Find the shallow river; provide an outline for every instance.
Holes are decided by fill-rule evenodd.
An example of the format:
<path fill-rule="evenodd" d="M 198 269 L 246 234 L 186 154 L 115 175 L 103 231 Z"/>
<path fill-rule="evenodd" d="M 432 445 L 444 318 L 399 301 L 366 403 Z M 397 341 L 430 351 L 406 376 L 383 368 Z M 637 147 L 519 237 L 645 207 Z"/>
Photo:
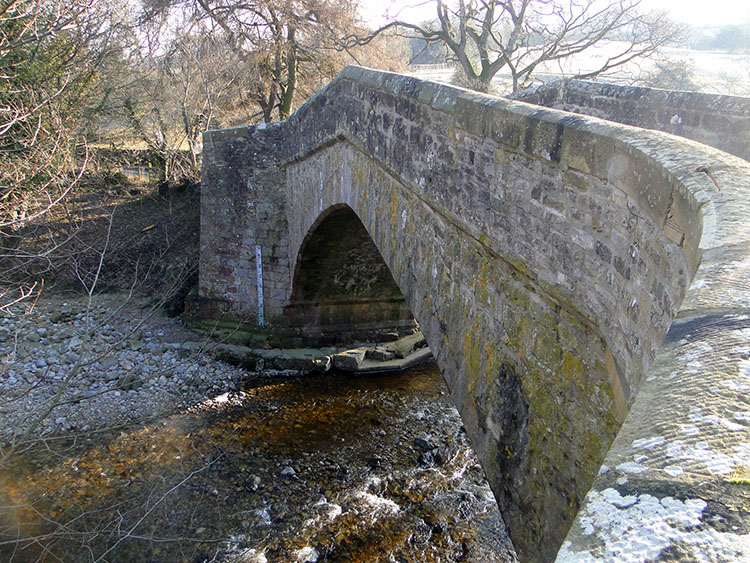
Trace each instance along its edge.
<path fill-rule="evenodd" d="M 16 458 L 0 471 L 0 560 L 5 561 L 238 561 L 415 561 L 516 561 L 498 509 L 436 367 L 432 363 L 403 374 L 356 377 L 332 374 L 280 380 L 257 379 L 242 392 L 221 396 L 188 412 L 137 428 L 63 444 L 54 442 Z"/>

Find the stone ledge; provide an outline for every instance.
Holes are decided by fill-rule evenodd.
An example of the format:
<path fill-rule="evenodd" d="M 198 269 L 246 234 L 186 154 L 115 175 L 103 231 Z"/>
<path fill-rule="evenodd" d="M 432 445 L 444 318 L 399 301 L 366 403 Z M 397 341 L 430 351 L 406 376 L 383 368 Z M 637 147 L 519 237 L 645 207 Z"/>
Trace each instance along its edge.
<path fill-rule="evenodd" d="M 642 127 L 664 131 L 708 144 L 746 159 L 750 158 L 750 127 L 746 126 L 750 119 L 750 99 L 743 97 L 692 92 L 672 91 L 570 79 L 562 79 L 513 95 L 515 99 L 609 119 Z"/>

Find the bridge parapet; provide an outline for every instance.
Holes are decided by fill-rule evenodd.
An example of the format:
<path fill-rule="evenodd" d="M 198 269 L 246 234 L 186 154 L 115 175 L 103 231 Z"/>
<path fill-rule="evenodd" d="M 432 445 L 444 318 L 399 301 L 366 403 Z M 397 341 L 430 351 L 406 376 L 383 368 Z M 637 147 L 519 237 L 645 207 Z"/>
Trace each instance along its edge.
<path fill-rule="evenodd" d="M 563 79 L 517 93 L 515 99 L 539 105 L 592 116 L 643 128 L 659 130 L 700 142 L 750 161 L 750 98 L 737 96 L 709 94 L 697 92 L 676 91 L 634 86 L 624 86 L 606 83 L 571 79 Z"/>
<path fill-rule="evenodd" d="M 725 282 L 716 272 L 748 272 L 750 170 L 747 163 L 710 148 L 664 135 L 391 74 L 350 67 L 285 122 L 270 128 L 206 132 L 202 208 L 201 297 L 217 311 L 255 322 L 257 310 L 253 247 L 263 248 L 263 271 L 272 284 L 266 291 L 267 322 L 273 327 L 289 328 L 288 306 L 311 239 L 334 210 L 347 210 L 358 218 L 393 275 L 433 350 L 499 502 L 520 555 L 529 560 L 552 559 L 582 502 L 584 507 L 560 557 L 612 557 L 605 524 L 593 522 L 587 511 L 609 501 L 611 510 L 621 508 L 610 488 L 627 497 L 618 463 L 598 477 L 588 498 L 583 500 L 626 413 L 632 410 L 609 457 L 638 456 L 636 463 L 652 472 L 650 456 L 670 441 L 665 436 L 681 436 L 682 404 L 705 409 L 701 370 L 689 371 L 690 354 L 658 353 L 666 330 L 688 318 L 700 328 L 708 306 L 727 316 L 748 308 L 747 275 Z M 708 447 L 734 468 L 748 465 L 741 450 L 748 437 L 742 399 L 727 386 L 720 402 L 731 425 L 715 425 L 720 437 Z M 701 472 L 665 470 L 655 461 L 652 480 L 638 481 L 645 493 L 650 483 L 672 483 L 686 503 L 701 491 L 688 484 Z M 679 338 L 690 342 L 709 331 L 713 338 L 744 338 L 739 317 L 728 324 L 716 323 Z M 745 370 L 741 352 L 730 356 L 726 370 Z M 659 407 L 662 389 L 682 403 Z M 653 535 L 631 515 L 633 534 Z M 663 442 L 644 442 L 658 426 Z M 663 379 L 654 375 L 664 368 L 681 375 Z M 698 273 L 678 315 L 678 310 L 697 267 Z M 667 498 L 662 490 L 651 489 L 652 497 Z M 689 447 L 690 434 L 678 446 Z M 744 436 L 730 429 L 743 426 Z"/>

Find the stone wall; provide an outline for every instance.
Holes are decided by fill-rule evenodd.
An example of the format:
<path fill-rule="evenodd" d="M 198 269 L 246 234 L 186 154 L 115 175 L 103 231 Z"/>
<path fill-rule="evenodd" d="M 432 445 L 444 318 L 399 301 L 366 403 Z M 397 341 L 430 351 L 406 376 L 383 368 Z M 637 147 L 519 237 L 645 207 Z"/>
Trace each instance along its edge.
<path fill-rule="evenodd" d="M 657 354 L 704 250 L 725 265 L 724 245 L 730 245 L 747 262 L 749 170 L 742 161 L 675 138 L 395 75 L 350 67 L 285 122 L 270 130 L 251 129 L 209 132 L 205 136 L 201 280 L 204 313 L 251 319 L 257 308 L 249 250 L 269 237 L 273 227 L 278 245 L 265 243 L 276 262 L 264 267 L 279 281 L 268 318 L 270 325 L 285 326 L 284 306 L 291 299 L 305 247 L 331 209 L 349 208 L 362 222 L 421 326 L 451 391 L 507 522 L 520 557 L 531 562 L 553 558 L 580 506 L 598 506 L 599 467 L 629 408 L 668 412 L 675 421 L 687 401 L 700 401 L 698 393 L 655 408 L 650 373 L 665 359 Z M 582 538 L 598 530 L 585 522 L 573 528 L 563 555 L 576 558 Z M 631 415 L 622 430 L 644 436 L 651 430 Z M 748 309 L 749 295 L 733 294 Z M 267 204 L 270 214 L 257 215 L 259 204 Z M 710 174 L 695 170 L 712 161 Z M 675 371 L 689 356 L 668 365 Z M 716 307 L 726 306 L 718 294 Z"/>
<path fill-rule="evenodd" d="M 642 87 L 632 87 L 596 82 L 568 79 L 553 82 L 533 89 L 519 92 L 515 99 L 539 105 L 602 118 L 629 125 L 662 131 L 700 142 L 750 161 L 750 98 L 679 91 L 673 91 Z"/>
<path fill-rule="evenodd" d="M 204 137 L 204 153 L 202 171 L 201 214 L 201 245 L 199 271 L 200 302 L 201 316 L 221 316 L 254 323 L 258 318 L 256 271 L 256 246 L 261 246 L 265 313 L 271 319 L 280 318 L 288 301 L 291 276 L 286 208 L 287 197 L 283 175 L 279 169 L 283 139 L 279 124 L 269 127 L 239 128 L 208 132 Z"/>

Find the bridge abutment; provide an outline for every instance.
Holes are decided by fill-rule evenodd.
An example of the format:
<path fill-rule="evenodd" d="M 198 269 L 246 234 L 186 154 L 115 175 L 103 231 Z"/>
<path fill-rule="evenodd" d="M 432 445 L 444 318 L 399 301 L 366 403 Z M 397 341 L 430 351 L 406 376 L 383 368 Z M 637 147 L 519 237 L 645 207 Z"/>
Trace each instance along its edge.
<path fill-rule="evenodd" d="M 206 136 L 203 162 L 202 183 L 212 188 L 201 192 L 201 239 L 199 280 L 200 294 L 191 305 L 196 315 L 205 318 L 230 319 L 257 326 L 259 319 L 256 248 L 260 248 L 262 264 L 264 316 L 273 319 L 281 318 L 289 297 L 292 264 L 288 254 L 287 194 L 284 174 L 281 168 L 283 135 L 281 127 L 277 124 L 264 128 L 238 128 L 225 130 Z"/>

